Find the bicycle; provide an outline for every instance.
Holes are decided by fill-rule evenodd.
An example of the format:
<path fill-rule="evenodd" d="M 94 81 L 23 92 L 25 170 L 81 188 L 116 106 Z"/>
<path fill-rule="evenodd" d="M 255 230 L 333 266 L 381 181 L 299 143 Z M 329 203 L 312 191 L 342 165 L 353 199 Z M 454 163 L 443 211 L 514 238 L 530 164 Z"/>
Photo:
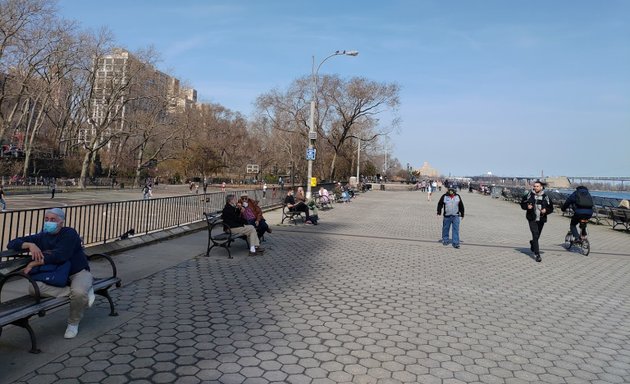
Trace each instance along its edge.
<path fill-rule="evenodd" d="M 578 248 L 579 252 L 585 256 L 588 256 L 590 252 L 590 243 L 588 239 L 586 229 L 589 219 L 580 219 L 579 225 L 581 234 L 579 239 L 574 239 L 570 230 L 565 237 L 564 248 L 570 251 L 572 247 Z"/>

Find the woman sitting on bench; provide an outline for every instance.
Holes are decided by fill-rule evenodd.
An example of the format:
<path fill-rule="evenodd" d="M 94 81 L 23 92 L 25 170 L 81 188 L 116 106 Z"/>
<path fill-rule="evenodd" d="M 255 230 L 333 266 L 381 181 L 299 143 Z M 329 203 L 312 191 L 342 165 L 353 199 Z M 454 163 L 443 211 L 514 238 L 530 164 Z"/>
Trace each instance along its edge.
<path fill-rule="evenodd" d="M 328 190 L 322 186 L 321 186 L 319 190 L 319 194 L 320 202 L 321 205 L 325 205 L 330 204 L 330 196 Z"/>

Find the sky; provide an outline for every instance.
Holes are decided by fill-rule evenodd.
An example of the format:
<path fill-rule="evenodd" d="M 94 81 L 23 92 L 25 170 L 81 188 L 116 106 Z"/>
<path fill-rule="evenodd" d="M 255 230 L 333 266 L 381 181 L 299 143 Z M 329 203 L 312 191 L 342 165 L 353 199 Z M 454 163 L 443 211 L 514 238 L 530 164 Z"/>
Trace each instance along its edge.
<path fill-rule="evenodd" d="M 381 83 L 395 83 L 401 86 L 398 130 L 389 135 L 392 156 L 419 169 L 425 161 L 445 175 L 472 176 L 490 173 L 500 176 L 630 176 L 630 0 L 541 0 L 519 1 L 489 0 L 387 0 L 336 1 L 328 0 L 176 0 L 111 0 L 104 2 L 89 0 L 58 0 L 59 16 L 79 22 L 82 28 L 96 30 L 104 26 L 111 30 L 118 45 L 133 51 L 153 46 L 160 53 L 159 69 L 197 89 L 199 101 L 217 103 L 252 117 L 257 97 L 274 89 L 285 90 L 295 79 L 311 74 L 314 55 L 316 64 L 337 50 L 358 50 L 360 55 L 332 57 L 323 64 L 318 74 L 334 74 L 343 78 L 362 77 Z M 383 129 L 390 129 L 388 116 L 383 116 Z"/>

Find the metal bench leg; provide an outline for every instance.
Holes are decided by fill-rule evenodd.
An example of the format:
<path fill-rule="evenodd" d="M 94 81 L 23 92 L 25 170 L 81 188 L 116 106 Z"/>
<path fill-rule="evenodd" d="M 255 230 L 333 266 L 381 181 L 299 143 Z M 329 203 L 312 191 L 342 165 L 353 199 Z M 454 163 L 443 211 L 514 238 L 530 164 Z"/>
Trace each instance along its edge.
<path fill-rule="evenodd" d="M 209 257 L 210 252 L 213 247 L 214 249 L 215 244 L 210 245 L 209 243 L 206 254 L 206 257 Z"/>
<path fill-rule="evenodd" d="M 115 309 L 113 301 L 110 295 L 109 294 L 108 289 L 102 289 L 95 292 L 97 294 L 104 297 L 108 300 L 110 307 L 110 312 L 109 316 L 118 316 L 118 314 Z"/>
<path fill-rule="evenodd" d="M 228 253 L 228 258 L 231 259 L 233 258 L 231 254 L 231 253 L 230 249 L 229 249 L 232 242 L 231 240 L 228 240 L 226 243 L 221 245 Z"/>
<path fill-rule="evenodd" d="M 35 333 L 29 323 L 28 318 L 23 318 L 25 319 L 20 319 L 13 322 L 11 323 L 17 326 L 21 327 L 27 330 L 29 334 L 31 342 L 31 348 L 29 351 L 30 353 L 37 354 L 41 353 L 41 351 L 37 346 Z"/>

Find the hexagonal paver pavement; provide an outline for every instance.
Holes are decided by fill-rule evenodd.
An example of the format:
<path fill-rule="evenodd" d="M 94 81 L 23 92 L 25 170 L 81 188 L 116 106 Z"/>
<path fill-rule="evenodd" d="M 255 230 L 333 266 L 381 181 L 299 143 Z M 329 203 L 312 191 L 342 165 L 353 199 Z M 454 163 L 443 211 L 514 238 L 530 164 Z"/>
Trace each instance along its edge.
<path fill-rule="evenodd" d="M 359 196 L 356 200 L 320 214 L 320 226 L 274 226 L 264 256 L 248 257 L 238 243 L 234 245 L 235 259 L 228 259 L 219 252 L 211 257 L 197 257 L 112 292 L 120 310 L 135 313 L 133 319 L 80 347 L 81 353 L 68 352 L 20 379 L 18 383 L 57 382 L 67 379 L 82 383 L 130 382 L 143 380 L 156 383 L 477 383 L 578 383 L 583 382 L 630 383 L 630 235 L 592 226 L 593 253 L 587 258 L 560 248 L 569 220 L 553 215 L 542 234 L 543 263 L 535 263 L 528 253 L 529 232 L 521 210 L 517 206 L 478 195 L 463 194 L 467 215 L 462 224 L 462 248 L 443 247 L 438 241 L 441 222 L 435 215 L 435 202 L 427 202 L 420 192 L 371 192 Z"/>

